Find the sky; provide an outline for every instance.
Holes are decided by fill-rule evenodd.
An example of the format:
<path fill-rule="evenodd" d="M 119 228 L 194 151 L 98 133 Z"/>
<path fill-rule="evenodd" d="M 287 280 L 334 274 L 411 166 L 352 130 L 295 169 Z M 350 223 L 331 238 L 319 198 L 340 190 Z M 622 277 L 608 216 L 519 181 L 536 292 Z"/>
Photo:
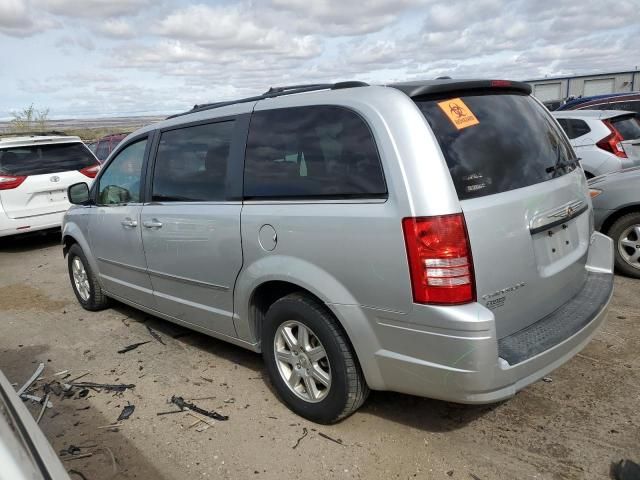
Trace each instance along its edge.
<path fill-rule="evenodd" d="M 271 86 L 352 80 L 374 83 L 433 78 L 440 76 L 498 78 L 521 80 L 547 76 L 633 70 L 640 67 L 640 0 L 262 0 L 234 1 L 142 0 L 0 0 L 0 119 L 31 104 L 50 111 L 50 118 L 70 118 L 169 114 L 189 109 L 194 104 L 232 99 L 262 93 Z"/>

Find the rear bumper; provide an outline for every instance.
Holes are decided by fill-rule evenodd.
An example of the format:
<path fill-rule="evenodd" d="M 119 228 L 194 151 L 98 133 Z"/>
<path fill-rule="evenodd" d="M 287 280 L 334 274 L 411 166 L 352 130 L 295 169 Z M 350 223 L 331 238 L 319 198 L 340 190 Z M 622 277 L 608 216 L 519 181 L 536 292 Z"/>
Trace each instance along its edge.
<path fill-rule="evenodd" d="M 9 218 L 5 213 L 0 210 L 0 237 L 15 235 L 35 231 L 56 228 L 61 226 L 65 211 L 48 214 L 16 219 Z"/>
<path fill-rule="evenodd" d="M 433 307 L 416 305 L 412 313 L 404 315 L 369 310 L 367 315 L 374 330 L 380 347 L 364 360 L 358 352 L 361 364 L 371 361 L 373 365 L 363 366 L 371 388 L 389 390 L 461 403 L 491 403 L 511 397 L 519 390 L 541 378 L 567 361 L 586 346 L 604 321 L 613 291 L 613 247 L 611 239 L 595 232 L 592 236 L 587 267 L 589 277 L 576 296 L 555 312 L 523 330 L 498 341 L 493 314 L 479 303 L 453 307 Z"/>

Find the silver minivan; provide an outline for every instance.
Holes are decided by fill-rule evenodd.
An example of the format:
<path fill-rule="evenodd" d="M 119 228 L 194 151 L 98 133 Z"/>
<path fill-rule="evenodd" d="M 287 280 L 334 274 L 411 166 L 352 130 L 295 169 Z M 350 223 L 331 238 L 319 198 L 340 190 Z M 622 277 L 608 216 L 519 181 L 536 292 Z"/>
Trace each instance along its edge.
<path fill-rule="evenodd" d="M 73 206 L 64 217 L 63 240 L 71 283 L 79 302 L 88 310 L 104 309 L 112 298 L 157 316 L 263 354 L 270 380 L 283 401 L 297 414 L 320 423 L 334 423 L 354 412 L 365 400 L 370 389 L 394 391 L 463 403 L 487 403 L 506 399 L 570 359 L 586 345 L 603 322 L 613 289 L 613 251 L 611 239 L 594 231 L 592 208 L 584 175 L 563 131 L 525 84 L 500 80 L 438 80 L 373 86 L 358 82 L 273 88 L 261 96 L 230 102 L 204 105 L 132 133 L 113 152 L 90 189 L 83 182 L 68 188 Z"/>

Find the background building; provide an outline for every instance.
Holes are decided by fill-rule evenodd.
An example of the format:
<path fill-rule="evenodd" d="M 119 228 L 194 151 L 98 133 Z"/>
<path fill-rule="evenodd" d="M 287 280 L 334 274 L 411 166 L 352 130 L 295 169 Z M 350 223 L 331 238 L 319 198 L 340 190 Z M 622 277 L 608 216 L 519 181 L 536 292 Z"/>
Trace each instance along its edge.
<path fill-rule="evenodd" d="M 534 96 L 544 103 L 551 110 L 557 108 L 563 101 L 570 97 L 581 97 L 612 93 L 622 93 L 640 90 L 640 72 L 636 67 L 635 71 L 616 72 L 599 74 L 546 78 L 524 81 L 532 86 Z"/>

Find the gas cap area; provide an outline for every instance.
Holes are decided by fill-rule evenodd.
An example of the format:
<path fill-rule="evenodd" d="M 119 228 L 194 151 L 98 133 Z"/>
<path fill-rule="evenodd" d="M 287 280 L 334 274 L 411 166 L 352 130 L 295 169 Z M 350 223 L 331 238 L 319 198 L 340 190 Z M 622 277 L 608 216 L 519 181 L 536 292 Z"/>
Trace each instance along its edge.
<path fill-rule="evenodd" d="M 262 249 L 266 251 L 273 251 L 277 244 L 277 233 L 273 226 L 266 224 L 260 228 L 259 233 L 259 243 Z"/>

